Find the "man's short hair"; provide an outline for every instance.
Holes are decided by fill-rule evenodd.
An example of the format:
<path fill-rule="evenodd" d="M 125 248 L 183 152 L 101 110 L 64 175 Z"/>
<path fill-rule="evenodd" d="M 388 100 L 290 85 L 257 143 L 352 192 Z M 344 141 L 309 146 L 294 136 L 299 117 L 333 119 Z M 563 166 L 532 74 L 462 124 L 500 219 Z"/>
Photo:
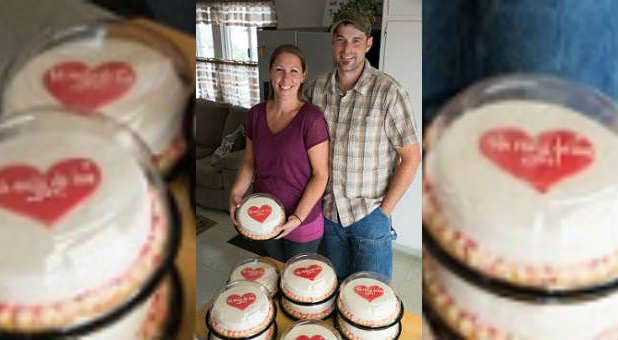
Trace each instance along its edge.
<path fill-rule="evenodd" d="M 344 10 L 335 14 L 330 30 L 331 34 L 334 34 L 339 25 L 343 24 L 348 25 L 352 25 L 356 28 L 364 33 L 367 37 L 371 37 L 372 25 L 372 16 L 366 13 L 362 13 L 354 10 Z"/>

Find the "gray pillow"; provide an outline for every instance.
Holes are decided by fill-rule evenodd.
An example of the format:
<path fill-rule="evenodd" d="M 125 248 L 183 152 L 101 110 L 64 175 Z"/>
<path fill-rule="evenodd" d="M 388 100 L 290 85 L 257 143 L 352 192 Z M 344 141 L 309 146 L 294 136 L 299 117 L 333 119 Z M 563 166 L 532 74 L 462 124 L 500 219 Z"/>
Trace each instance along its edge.
<path fill-rule="evenodd" d="M 211 166 L 215 167 L 217 163 L 232 151 L 235 143 L 242 143 L 242 142 L 246 136 L 245 127 L 241 123 L 234 131 L 227 135 L 222 138 L 221 145 L 216 149 L 212 155 L 211 160 Z"/>

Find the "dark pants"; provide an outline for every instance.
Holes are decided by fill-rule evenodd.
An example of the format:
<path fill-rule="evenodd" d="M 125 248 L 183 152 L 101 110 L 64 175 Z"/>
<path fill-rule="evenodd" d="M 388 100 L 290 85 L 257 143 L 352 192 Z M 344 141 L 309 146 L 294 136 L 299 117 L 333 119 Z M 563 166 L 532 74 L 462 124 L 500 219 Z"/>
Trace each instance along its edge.
<path fill-rule="evenodd" d="M 317 253 L 322 238 L 321 238 L 307 242 L 296 242 L 285 239 L 263 241 L 264 246 L 269 256 L 275 259 L 285 263 L 291 258 L 302 253 Z"/>

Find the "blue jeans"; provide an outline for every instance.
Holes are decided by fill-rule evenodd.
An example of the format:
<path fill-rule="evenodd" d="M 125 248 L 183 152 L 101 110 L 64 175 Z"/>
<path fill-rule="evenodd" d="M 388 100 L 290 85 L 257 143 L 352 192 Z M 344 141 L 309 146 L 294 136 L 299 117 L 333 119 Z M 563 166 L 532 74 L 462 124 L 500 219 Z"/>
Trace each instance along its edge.
<path fill-rule="evenodd" d="M 392 240 L 396 239 L 396 234 L 392 228 L 392 220 L 378 207 L 367 216 L 355 223 L 345 228 L 339 223 L 331 221 L 325 218 L 324 232 L 321 251 L 333 264 L 340 282 L 350 274 L 360 271 L 372 271 L 382 274 L 390 279 L 392 275 L 392 261 L 393 257 L 392 246 Z"/>
<path fill-rule="evenodd" d="M 436 109 L 455 93 L 483 78 L 506 73 L 526 73 L 549 74 L 591 86 L 603 92 L 615 100 L 618 95 L 618 55 L 617 0 L 598 0 L 592 1 L 570 0 L 435 0 L 423 2 L 423 122 L 429 122 L 435 114 Z"/>

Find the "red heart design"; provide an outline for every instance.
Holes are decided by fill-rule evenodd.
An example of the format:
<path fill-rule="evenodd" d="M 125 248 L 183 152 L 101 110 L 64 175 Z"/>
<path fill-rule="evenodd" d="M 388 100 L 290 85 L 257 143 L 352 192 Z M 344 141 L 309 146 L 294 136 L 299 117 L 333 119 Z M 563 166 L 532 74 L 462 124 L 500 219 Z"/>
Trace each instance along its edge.
<path fill-rule="evenodd" d="M 535 138 L 530 137 L 526 132 L 519 129 L 506 127 L 490 130 L 483 134 L 479 141 L 479 147 L 482 153 L 495 164 L 512 175 L 529 183 L 540 193 L 546 193 L 550 187 L 562 179 L 573 175 L 583 170 L 593 162 L 595 157 L 594 147 L 588 139 L 571 131 L 565 130 L 558 130 L 543 132 Z"/>
<path fill-rule="evenodd" d="M 17 213 L 30 217 L 43 223 L 49 228 L 61 217 L 67 213 L 79 203 L 95 191 L 101 180 L 101 174 L 97 165 L 91 160 L 78 158 L 62 160 L 51 167 L 44 174 L 32 166 L 20 164 L 6 166 L 0 169 L 0 206 Z"/>
<path fill-rule="evenodd" d="M 320 266 L 315 264 L 308 267 L 300 267 L 295 269 L 294 272 L 295 275 L 301 277 L 308 279 L 312 281 L 317 277 L 322 270 L 323 268 Z"/>
<path fill-rule="evenodd" d="M 135 74 L 132 68 L 128 63 L 119 61 L 111 61 L 103 63 L 94 68 L 89 68 L 85 63 L 77 61 L 65 61 L 54 66 L 44 74 L 43 81 L 45 86 L 49 92 L 63 104 L 66 106 L 84 110 L 93 110 L 118 98 L 128 91 L 135 82 Z"/>
<path fill-rule="evenodd" d="M 268 205 L 262 205 L 261 207 L 253 206 L 249 207 L 248 212 L 249 216 L 255 220 L 261 223 L 263 223 L 268 217 L 271 213 L 272 211 L 272 207 Z"/>
<path fill-rule="evenodd" d="M 300 335 L 294 340 L 325 340 L 325 338 L 320 335 L 314 335 L 310 337 L 306 335 Z"/>
<path fill-rule="evenodd" d="M 240 310 L 244 310 L 250 305 L 254 303 L 256 299 L 256 295 L 253 293 L 247 293 L 241 296 L 236 294 L 235 294 L 228 296 L 226 302 L 229 305 Z"/>
<path fill-rule="evenodd" d="M 378 298 L 384 294 L 384 290 L 382 287 L 375 285 L 369 287 L 362 285 L 358 285 L 354 287 L 354 291 L 360 296 L 370 302 Z"/>
<path fill-rule="evenodd" d="M 264 268 L 260 267 L 254 268 L 248 267 L 246 267 L 241 270 L 241 275 L 246 279 L 250 281 L 254 281 L 259 278 L 263 276 L 265 271 Z"/>

